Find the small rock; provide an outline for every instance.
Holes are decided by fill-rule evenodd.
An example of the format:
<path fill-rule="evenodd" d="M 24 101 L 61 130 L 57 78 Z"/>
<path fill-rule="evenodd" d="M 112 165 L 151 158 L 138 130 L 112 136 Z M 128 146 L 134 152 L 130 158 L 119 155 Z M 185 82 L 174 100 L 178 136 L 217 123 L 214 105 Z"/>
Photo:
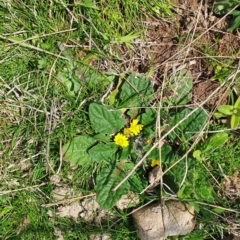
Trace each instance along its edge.
<path fill-rule="evenodd" d="M 82 211 L 82 207 L 80 206 L 78 202 L 74 202 L 72 203 L 58 208 L 57 213 L 58 216 L 62 217 L 66 217 L 73 218 L 75 220 L 77 220 L 80 212 Z"/>
<path fill-rule="evenodd" d="M 142 240 L 163 240 L 170 236 L 184 235 L 191 232 L 194 228 L 195 224 L 194 213 L 194 208 L 188 204 L 184 204 L 178 201 L 169 201 L 164 204 L 160 203 L 153 203 L 146 206 L 133 213 L 133 217 L 137 231 L 138 237 Z"/>
<path fill-rule="evenodd" d="M 157 166 L 153 168 L 149 174 L 148 180 L 150 185 L 148 189 L 150 190 L 157 186 L 159 184 L 162 174 L 163 174 L 162 169 L 160 166 Z"/>
<path fill-rule="evenodd" d="M 110 219 L 114 219 L 115 217 L 113 213 L 109 211 L 103 210 L 100 207 L 96 200 L 96 196 L 92 197 L 90 197 L 86 198 L 79 202 L 70 202 L 70 203 L 66 201 L 66 204 L 57 208 L 57 215 L 61 216 L 62 217 L 67 217 L 72 218 L 76 220 L 80 217 L 86 221 L 91 223 L 100 224 L 105 221 Z"/>
<path fill-rule="evenodd" d="M 58 201 L 61 200 L 68 198 L 72 196 L 74 196 L 74 194 L 73 189 L 66 186 L 59 186 L 55 188 L 52 193 L 54 199 Z"/>
<path fill-rule="evenodd" d="M 137 205 L 139 202 L 139 196 L 135 193 L 130 191 L 128 194 L 122 196 L 121 198 L 116 204 L 117 207 L 122 210 L 130 207 L 134 205 Z"/>
<path fill-rule="evenodd" d="M 57 240 L 64 240 L 64 238 L 61 230 L 56 228 L 55 230 L 54 228 L 54 234 L 57 238 Z"/>
<path fill-rule="evenodd" d="M 59 185 L 61 181 L 61 179 L 59 175 L 55 174 L 50 177 L 50 182 L 55 185 Z"/>
<path fill-rule="evenodd" d="M 91 234 L 93 235 L 90 235 L 90 239 L 93 240 L 110 240 L 110 235 L 106 234 L 100 235 Z"/>
<path fill-rule="evenodd" d="M 79 214 L 81 218 L 88 222 L 91 222 L 99 225 L 100 224 L 105 221 L 110 219 L 114 219 L 114 215 L 112 212 L 101 209 L 99 204 L 98 204 L 96 200 L 96 196 L 88 198 L 87 198 L 83 200 L 79 203 L 81 205 L 82 209 L 81 213 Z"/>

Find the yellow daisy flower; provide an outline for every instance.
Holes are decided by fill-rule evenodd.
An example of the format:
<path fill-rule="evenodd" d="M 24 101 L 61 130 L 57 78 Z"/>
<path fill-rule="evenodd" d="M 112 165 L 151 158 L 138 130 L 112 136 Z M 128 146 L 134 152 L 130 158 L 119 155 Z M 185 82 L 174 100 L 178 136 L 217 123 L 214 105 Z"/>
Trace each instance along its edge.
<path fill-rule="evenodd" d="M 125 136 L 130 137 L 128 136 L 133 136 L 135 135 L 131 132 L 130 128 L 124 128 L 123 133 Z"/>
<path fill-rule="evenodd" d="M 136 119 L 132 119 L 134 120 L 131 122 L 129 130 L 130 130 L 133 135 L 138 135 L 143 128 L 143 125 L 142 124 L 138 124 L 138 121 L 140 120 Z"/>
<path fill-rule="evenodd" d="M 151 167 L 160 166 L 160 161 L 155 159 L 154 158 L 151 162 Z"/>
<path fill-rule="evenodd" d="M 124 135 L 120 133 L 118 133 L 114 138 L 114 143 L 115 141 L 116 145 L 118 145 L 122 147 L 127 147 L 129 146 L 129 142 L 127 137 Z"/>

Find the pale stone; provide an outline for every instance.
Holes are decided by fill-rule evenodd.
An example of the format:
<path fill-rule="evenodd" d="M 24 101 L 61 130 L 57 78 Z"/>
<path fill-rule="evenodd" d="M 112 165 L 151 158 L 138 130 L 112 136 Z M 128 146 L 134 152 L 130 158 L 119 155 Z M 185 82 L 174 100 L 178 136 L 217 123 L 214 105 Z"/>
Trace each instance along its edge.
<path fill-rule="evenodd" d="M 99 235 L 92 234 L 92 236 L 91 234 L 89 238 L 92 240 L 110 240 L 111 238 L 111 236 L 107 234 Z"/>
<path fill-rule="evenodd" d="M 137 230 L 138 237 L 142 240 L 164 240 L 167 236 L 171 236 L 184 235 L 191 232 L 194 228 L 195 224 L 194 213 L 194 208 L 188 204 L 184 204 L 178 201 L 169 201 L 164 204 L 160 203 L 156 203 L 150 204 L 144 207 L 133 213 L 134 220 Z"/>
<path fill-rule="evenodd" d="M 66 186 L 58 186 L 60 187 L 56 187 L 53 191 L 52 194 L 54 199 L 58 201 L 61 200 L 68 198 L 74 195 L 73 192 L 72 188 L 70 188 Z"/>
<path fill-rule="evenodd" d="M 148 188 L 148 190 L 150 190 L 157 186 L 159 184 L 163 171 L 162 173 L 162 168 L 160 166 L 156 166 L 156 168 L 155 166 L 149 174 L 148 180 L 150 185 Z"/>
<path fill-rule="evenodd" d="M 116 203 L 116 207 L 122 210 L 133 206 L 133 205 L 137 205 L 139 202 L 139 196 L 135 193 L 130 191 L 128 194 L 122 196 L 120 200 Z"/>
<path fill-rule="evenodd" d="M 74 202 L 72 203 L 58 208 L 57 215 L 59 215 L 61 217 L 70 217 L 74 219 L 75 220 L 77 220 L 78 217 L 80 212 L 82 211 L 82 207 L 80 206 L 78 202 Z"/>

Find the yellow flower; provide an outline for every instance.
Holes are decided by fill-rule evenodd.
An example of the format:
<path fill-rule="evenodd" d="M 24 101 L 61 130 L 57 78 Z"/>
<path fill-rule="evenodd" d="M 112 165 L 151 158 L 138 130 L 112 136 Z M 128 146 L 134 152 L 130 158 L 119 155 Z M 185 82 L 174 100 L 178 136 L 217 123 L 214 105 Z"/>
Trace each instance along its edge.
<path fill-rule="evenodd" d="M 143 127 L 143 125 L 142 124 L 138 124 L 139 119 L 138 121 L 138 119 L 135 119 L 131 122 L 129 130 L 132 134 L 133 135 L 138 135 L 142 129 Z"/>
<path fill-rule="evenodd" d="M 151 167 L 160 166 L 160 161 L 155 159 L 154 158 L 151 162 Z"/>
<path fill-rule="evenodd" d="M 124 135 L 128 137 L 129 136 L 133 136 L 135 135 L 131 132 L 130 128 L 124 128 L 123 133 Z"/>
<path fill-rule="evenodd" d="M 146 142 L 149 146 L 152 142 L 152 139 L 147 139 Z"/>
<path fill-rule="evenodd" d="M 124 135 L 120 133 L 119 133 L 115 136 L 114 141 L 116 144 L 117 145 L 121 146 L 122 147 L 127 147 L 129 146 L 129 142 L 127 137 Z"/>

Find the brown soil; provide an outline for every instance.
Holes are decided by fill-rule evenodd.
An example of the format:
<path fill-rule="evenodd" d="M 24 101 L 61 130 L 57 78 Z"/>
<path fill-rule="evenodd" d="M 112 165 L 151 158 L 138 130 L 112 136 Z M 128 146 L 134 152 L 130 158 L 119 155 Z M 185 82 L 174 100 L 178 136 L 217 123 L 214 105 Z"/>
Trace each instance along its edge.
<path fill-rule="evenodd" d="M 202 81 L 195 84 L 193 90 L 193 94 L 192 101 L 194 104 L 199 103 L 207 99 L 210 94 L 220 86 L 219 82 L 211 81 Z M 216 95 L 208 101 L 208 106 L 211 107 L 215 107 L 215 106 L 227 104 L 228 98 L 228 93 L 227 89 L 220 89 Z"/>
<path fill-rule="evenodd" d="M 183 68 L 190 70 L 192 74 L 194 81 L 192 104 L 198 104 L 206 99 L 212 91 L 214 91 L 219 85 L 219 81 L 213 81 L 214 71 L 214 66 L 208 61 L 211 54 L 217 61 L 225 63 L 228 59 L 232 59 L 234 55 L 236 55 L 240 48 L 240 37 L 235 33 L 227 32 L 229 19 L 222 19 L 216 16 L 212 12 L 212 7 L 213 1 L 187 0 L 175 0 L 175 6 L 176 16 L 169 21 L 155 18 L 147 19 L 142 23 L 146 26 L 146 41 L 135 40 L 134 49 L 134 53 L 129 53 L 129 50 L 123 49 L 123 58 L 126 59 L 127 64 L 123 64 L 123 70 L 132 70 L 145 73 L 151 69 L 155 72 L 152 76 L 152 80 L 155 85 L 161 88 L 161 83 L 174 69 Z M 208 106 L 213 107 L 217 105 L 227 103 L 227 93 L 225 89 L 222 89 L 219 94 L 209 101 Z"/>

